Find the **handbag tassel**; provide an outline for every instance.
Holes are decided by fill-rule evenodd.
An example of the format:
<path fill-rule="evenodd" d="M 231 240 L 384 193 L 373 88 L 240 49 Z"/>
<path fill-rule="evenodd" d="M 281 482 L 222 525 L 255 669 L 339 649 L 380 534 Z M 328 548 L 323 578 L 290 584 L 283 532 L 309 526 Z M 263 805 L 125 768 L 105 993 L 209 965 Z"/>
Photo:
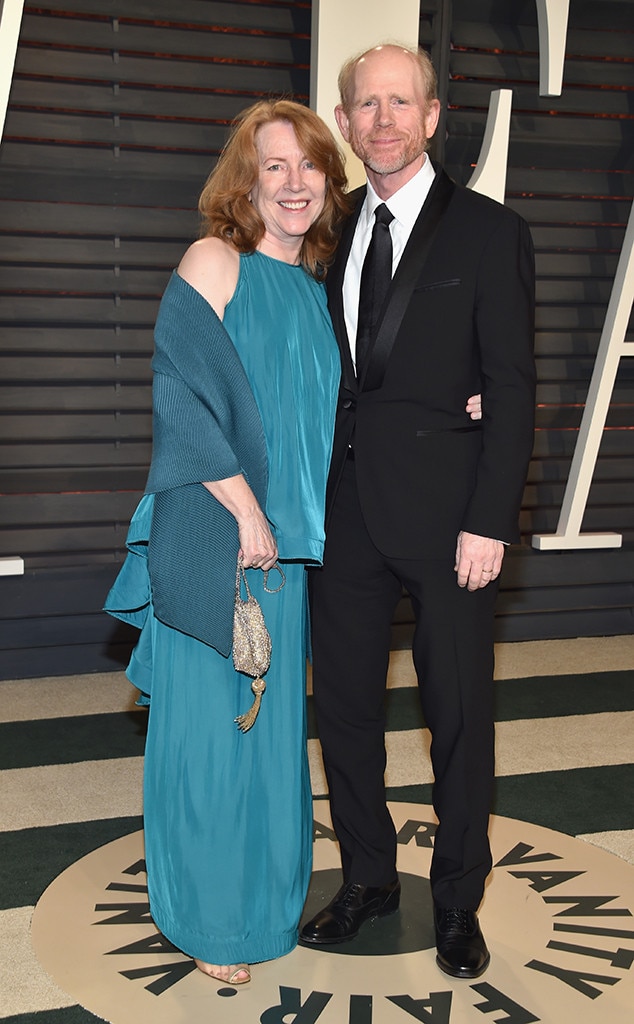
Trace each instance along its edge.
<path fill-rule="evenodd" d="M 262 696 L 266 688 L 266 684 L 262 678 L 256 678 L 251 684 L 251 689 L 254 694 L 254 701 L 249 711 L 244 714 L 238 716 L 234 720 L 243 734 L 250 730 L 255 722 L 260 708 Z"/>

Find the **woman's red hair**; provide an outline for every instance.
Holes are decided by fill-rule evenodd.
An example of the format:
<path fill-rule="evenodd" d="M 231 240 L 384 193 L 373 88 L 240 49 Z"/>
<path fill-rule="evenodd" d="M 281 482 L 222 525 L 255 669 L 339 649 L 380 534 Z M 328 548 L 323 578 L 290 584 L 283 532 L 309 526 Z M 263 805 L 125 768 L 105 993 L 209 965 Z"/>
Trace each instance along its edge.
<path fill-rule="evenodd" d="M 259 155 L 255 142 L 258 129 L 273 122 L 291 123 L 303 154 L 326 176 L 326 191 L 324 207 L 304 238 L 300 254 L 300 262 L 309 273 L 321 280 L 333 258 L 339 236 L 339 227 L 349 212 L 350 204 L 345 192 L 346 182 L 343 158 L 332 134 L 323 121 L 310 109 L 292 100 L 263 100 L 248 108 L 235 120 L 228 140 L 200 195 L 199 208 L 203 221 L 202 235 L 220 237 L 242 253 L 254 252 L 265 232 L 264 222 L 249 200 L 249 196 L 259 177 Z"/>

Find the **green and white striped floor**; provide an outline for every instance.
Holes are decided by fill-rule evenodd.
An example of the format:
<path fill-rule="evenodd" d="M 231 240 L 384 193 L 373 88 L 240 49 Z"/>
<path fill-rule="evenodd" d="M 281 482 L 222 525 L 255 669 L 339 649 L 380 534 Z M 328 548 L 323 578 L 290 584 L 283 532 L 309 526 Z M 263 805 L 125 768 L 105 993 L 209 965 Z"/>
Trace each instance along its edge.
<path fill-rule="evenodd" d="M 87 1024 L 98 1020 L 50 981 L 31 950 L 29 931 L 33 909 L 41 893 L 60 872 L 92 850 L 141 828 L 141 786 L 145 712 L 134 706 L 135 692 L 121 673 L 0 682 L 0 1019 L 26 1024 Z M 634 864 L 634 636 L 499 645 L 496 654 L 497 779 L 495 813 L 582 838 Z M 427 753 L 428 735 L 420 716 L 409 652 L 393 652 L 388 695 L 388 796 L 391 801 L 430 804 L 431 778 Z M 309 749 L 314 796 L 325 797 L 325 782 L 310 704 L 311 719 Z"/>

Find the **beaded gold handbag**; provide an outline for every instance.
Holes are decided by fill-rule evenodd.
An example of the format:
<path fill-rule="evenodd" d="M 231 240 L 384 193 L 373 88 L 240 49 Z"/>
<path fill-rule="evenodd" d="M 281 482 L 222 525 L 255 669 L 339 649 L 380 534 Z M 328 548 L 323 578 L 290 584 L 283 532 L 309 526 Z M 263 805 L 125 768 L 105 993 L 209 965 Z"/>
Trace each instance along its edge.
<path fill-rule="evenodd" d="M 252 677 L 251 689 L 254 695 L 254 701 L 249 711 L 237 717 L 235 722 L 243 733 L 252 728 L 260 709 L 262 697 L 266 687 L 263 677 L 270 665 L 271 653 L 271 638 L 266 626 L 261 606 L 251 593 L 241 558 L 237 562 L 233 629 L 233 645 L 232 650 L 234 669 Z M 275 593 L 285 585 L 285 575 L 277 562 L 273 568 L 279 572 L 281 579 L 280 585 L 274 589 L 267 588 L 269 570 L 264 572 L 264 589 L 269 593 Z M 242 583 L 246 592 L 246 600 L 242 596 Z"/>

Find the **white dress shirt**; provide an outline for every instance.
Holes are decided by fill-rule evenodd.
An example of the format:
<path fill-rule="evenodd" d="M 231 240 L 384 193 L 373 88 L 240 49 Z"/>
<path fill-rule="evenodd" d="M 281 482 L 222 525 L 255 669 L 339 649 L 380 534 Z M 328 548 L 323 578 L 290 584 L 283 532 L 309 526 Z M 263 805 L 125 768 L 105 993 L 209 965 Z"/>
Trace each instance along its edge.
<path fill-rule="evenodd" d="M 366 196 L 358 220 L 344 276 L 343 297 L 345 320 L 352 358 L 355 363 L 360 280 L 364 260 L 370 241 L 375 219 L 374 214 L 377 206 L 382 202 L 368 180 Z M 431 160 L 426 156 L 423 167 L 385 203 L 394 217 L 390 225 L 393 249 L 392 276 L 393 277 L 414 225 L 434 181 L 435 173 Z"/>

